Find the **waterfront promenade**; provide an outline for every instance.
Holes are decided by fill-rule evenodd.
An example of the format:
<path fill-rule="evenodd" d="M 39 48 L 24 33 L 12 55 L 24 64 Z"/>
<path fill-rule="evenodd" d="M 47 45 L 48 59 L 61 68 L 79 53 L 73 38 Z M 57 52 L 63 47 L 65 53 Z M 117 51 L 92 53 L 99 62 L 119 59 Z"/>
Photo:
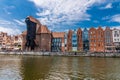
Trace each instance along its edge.
<path fill-rule="evenodd" d="M 41 56 L 77 56 L 90 57 L 120 57 L 120 53 L 99 53 L 101 52 L 97 53 L 83 52 L 26 52 L 20 51 L 18 52 L 0 52 L 1 55 L 4 55 L 2 54 L 7 55 L 28 55 Z"/>

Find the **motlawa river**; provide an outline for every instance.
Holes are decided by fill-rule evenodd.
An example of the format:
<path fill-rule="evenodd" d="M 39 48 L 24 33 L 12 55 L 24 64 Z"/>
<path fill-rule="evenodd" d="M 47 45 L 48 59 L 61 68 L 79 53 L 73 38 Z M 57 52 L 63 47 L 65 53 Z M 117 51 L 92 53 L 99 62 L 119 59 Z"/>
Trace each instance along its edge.
<path fill-rule="evenodd" d="M 120 58 L 109 58 L 91 57 L 72 57 L 54 56 L 28 56 L 22 55 L 24 56 L 16 55 L 0 55 L 0 80 L 120 80 Z"/>

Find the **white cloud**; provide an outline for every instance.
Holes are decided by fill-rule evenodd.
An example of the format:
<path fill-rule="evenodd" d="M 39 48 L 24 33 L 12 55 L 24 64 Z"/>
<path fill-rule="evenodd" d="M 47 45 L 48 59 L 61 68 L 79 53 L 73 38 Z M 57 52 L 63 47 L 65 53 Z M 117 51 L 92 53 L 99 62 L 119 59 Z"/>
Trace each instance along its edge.
<path fill-rule="evenodd" d="M 10 25 L 11 23 L 11 22 L 4 20 L 0 20 L 0 25 L 5 25 L 6 24 Z"/>
<path fill-rule="evenodd" d="M 102 7 L 99 8 L 101 9 L 108 9 L 112 8 L 112 3 L 108 3 L 106 6 Z"/>
<path fill-rule="evenodd" d="M 106 27 L 110 27 L 110 29 L 114 29 L 115 28 L 120 30 L 120 26 L 104 26 L 102 27 L 105 31 Z"/>
<path fill-rule="evenodd" d="M 115 14 L 117 15 L 103 17 L 102 20 L 105 20 L 109 22 L 116 22 L 120 23 L 120 14 Z"/>
<path fill-rule="evenodd" d="M 17 22 L 17 24 L 22 26 L 26 24 L 25 23 L 23 20 L 20 20 L 14 19 L 15 22 Z"/>
<path fill-rule="evenodd" d="M 91 15 L 87 14 L 87 10 L 93 5 L 96 3 L 98 3 L 96 4 L 102 3 L 106 0 L 28 0 L 31 1 L 35 4 L 38 9 L 38 13 L 35 14 L 39 16 L 38 20 L 39 19 L 42 24 L 51 25 L 62 24 L 66 24 L 70 25 L 83 20 L 90 20 L 90 16 Z"/>
<path fill-rule="evenodd" d="M 117 15 L 112 16 L 110 21 L 115 22 L 116 22 L 120 23 L 120 14 L 115 14 Z"/>
<path fill-rule="evenodd" d="M 9 28 L 3 27 L 0 26 L 0 32 L 5 32 L 9 34 L 10 35 L 20 34 L 22 32 L 18 29 L 14 29 L 13 31 L 13 28 Z"/>
<path fill-rule="evenodd" d="M 97 26 L 93 28 L 98 29 L 98 27 L 100 27 L 104 30 L 107 28 L 105 27 L 110 27 L 110 29 L 115 29 L 113 28 L 120 29 L 120 26 Z M 86 29 L 88 29 L 88 30 L 92 27 Z M 83 29 L 84 29 L 84 28 L 83 27 Z"/>
<path fill-rule="evenodd" d="M 114 29 L 115 28 L 120 30 L 120 26 L 111 26 L 111 29 Z"/>
<path fill-rule="evenodd" d="M 1 18 L 0 23 L 0 32 L 3 31 L 1 32 L 5 32 L 9 34 L 9 35 L 13 35 L 20 34 L 21 33 L 20 26 L 14 22 L 12 21 L 2 20 Z"/>
<path fill-rule="evenodd" d="M 106 9 L 111 8 L 112 8 L 112 4 L 110 3 L 105 6 Z"/>

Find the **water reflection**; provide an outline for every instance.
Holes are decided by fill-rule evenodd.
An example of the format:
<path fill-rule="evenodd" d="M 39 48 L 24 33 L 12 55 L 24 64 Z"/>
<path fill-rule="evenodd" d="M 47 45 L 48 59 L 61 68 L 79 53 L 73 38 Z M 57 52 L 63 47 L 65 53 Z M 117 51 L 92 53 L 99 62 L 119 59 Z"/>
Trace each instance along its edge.
<path fill-rule="evenodd" d="M 23 68 L 21 72 L 24 74 L 22 76 L 24 80 L 32 80 L 45 79 L 47 74 L 48 74 L 49 71 L 52 65 L 52 57 L 45 57 L 41 56 L 37 57 L 33 56 L 27 56 L 29 57 L 25 56 L 24 55 L 22 62 L 22 66 Z"/>
<path fill-rule="evenodd" d="M 119 58 L 106 58 L 88 57 L 65 57 L 41 56 L 16 56 L 0 55 L 0 80 L 36 80 L 72 80 L 120 80 L 120 60 Z"/>
<path fill-rule="evenodd" d="M 21 72 L 20 74 L 20 69 L 21 61 L 19 60 L 21 60 L 19 56 L 10 56 L 0 55 L 0 80 L 20 80 L 23 78 L 20 76 Z"/>

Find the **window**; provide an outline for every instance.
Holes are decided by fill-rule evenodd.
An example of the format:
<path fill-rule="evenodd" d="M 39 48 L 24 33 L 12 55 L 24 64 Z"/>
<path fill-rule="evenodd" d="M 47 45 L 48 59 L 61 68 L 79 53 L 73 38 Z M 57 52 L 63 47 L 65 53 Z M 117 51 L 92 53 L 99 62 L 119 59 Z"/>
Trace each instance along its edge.
<path fill-rule="evenodd" d="M 92 35 L 92 32 L 91 33 Z"/>
<path fill-rule="evenodd" d="M 119 33 L 116 31 L 115 30 L 114 37 L 119 37 Z"/>
<path fill-rule="evenodd" d="M 77 42 L 77 40 L 73 40 L 73 42 Z"/>
<path fill-rule="evenodd" d="M 96 44 L 93 45 L 96 46 Z"/>
<path fill-rule="evenodd" d="M 89 46 L 92 46 L 92 44 L 89 44 Z"/>
<path fill-rule="evenodd" d="M 62 42 L 61 38 L 60 41 L 61 42 Z"/>
<path fill-rule="evenodd" d="M 100 44 L 97 45 L 100 47 Z"/>
<path fill-rule="evenodd" d="M 71 46 L 76 47 L 77 47 L 77 44 L 74 44 Z"/>

